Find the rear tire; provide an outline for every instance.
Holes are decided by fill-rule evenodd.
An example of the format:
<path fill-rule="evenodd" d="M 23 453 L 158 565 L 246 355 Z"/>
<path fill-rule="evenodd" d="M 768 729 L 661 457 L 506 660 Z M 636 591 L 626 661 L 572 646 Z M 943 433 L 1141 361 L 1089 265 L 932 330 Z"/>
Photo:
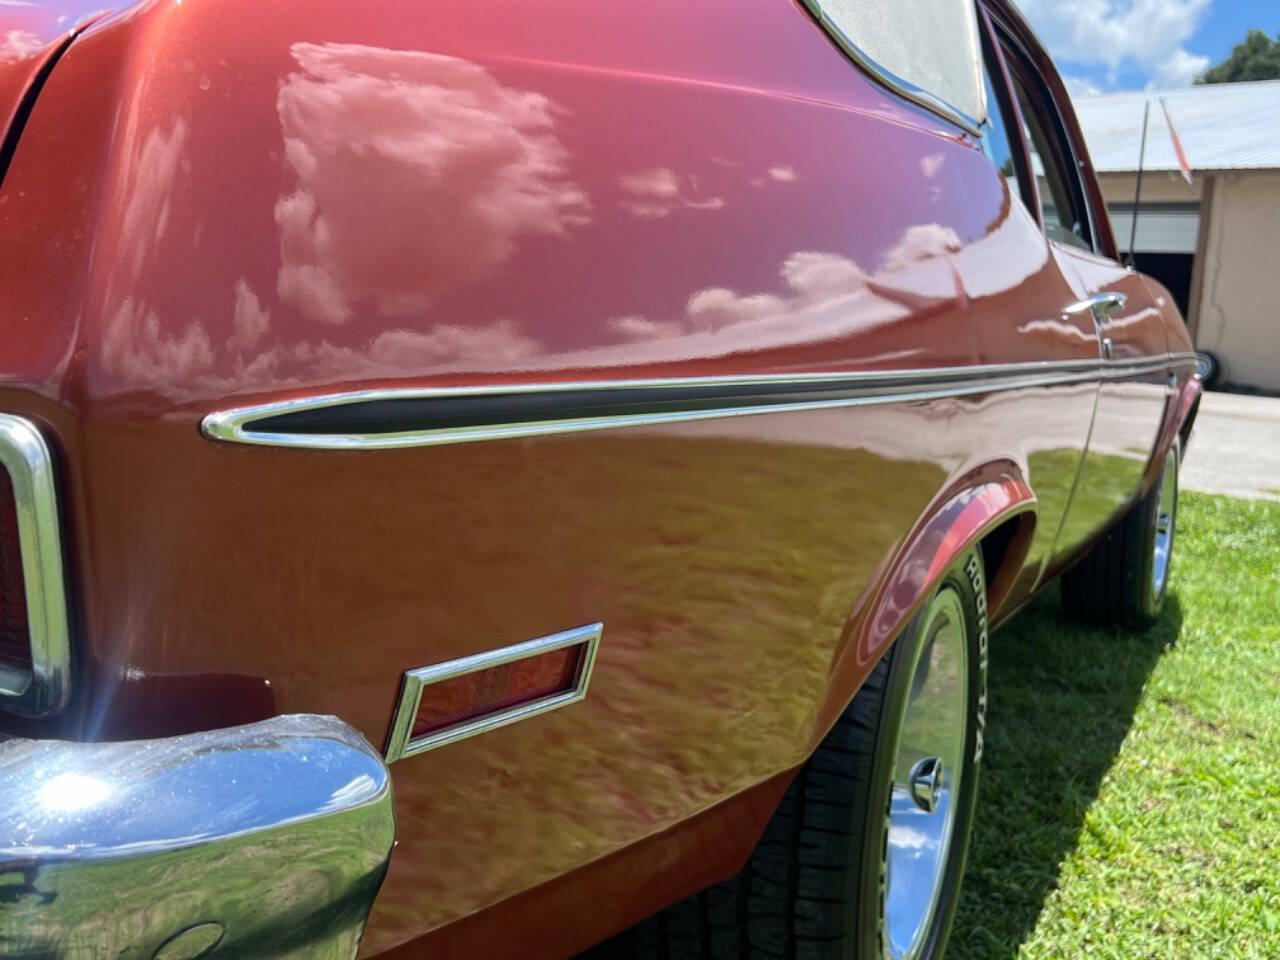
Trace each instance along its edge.
<path fill-rule="evenodd" d="M 1220 366 L 1216 356 L 1208 351 L 1196 351 L 1196 374 L 1201 381 L 1205 390 L 1213 388 L 1219 376 Z"/>
<path fill-rule="evenodd" d="M 1064 612 L 1073 619 L 1096 625 L 1113 625 L 1136 629 L 1147 629 L 1159 619 L 1167 589 L 1169 565 L 1173 551 L 1178 495 L 1179 443 L 1175 438 L 1156 483 L 1090 550 L 1083 559 L 1062 577 L 1062 597 Z"/>
<path fill-rule="evenodd" d="M 954 916 L 973 818 L 986 705 L 987 633 L 985 583 L 980 555 L 973 550 L 946 577 L 876 667 L 832 730 L 797 774 L 743 870 L 732 879 L 668 909 L 624 938 L 630 956 L 668 960 L 723 960 L 797 958 L 804 960 L 869 960 L 887 957 L 920 960 L 942 956 Z M 922 841 L 938 839 L 936 856 Z"/>

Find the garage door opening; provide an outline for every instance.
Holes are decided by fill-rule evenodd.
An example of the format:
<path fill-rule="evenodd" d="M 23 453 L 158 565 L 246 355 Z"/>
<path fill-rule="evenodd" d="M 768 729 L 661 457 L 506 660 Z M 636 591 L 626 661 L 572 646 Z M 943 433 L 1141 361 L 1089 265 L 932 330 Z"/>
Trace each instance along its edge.
<path fill-rule="evenodd" d="M 1134 259 L 1135 268 L 1161 282 L 1169 291 L 1183 316 L 1187 317 L 1194 258 L 1194 254 L 1172 253 L 1149 253 L 1139 250 Z"/>
<path fill-rule="evenodd" d="M 1183 315 L 1187 316 L 1192 274 L 1199 226 L 1200 208 L 1199 203 L 1142 203 L 1138 218 L 1135 261 L 1136 268 L 1158 280 L 1168 288 Z M 1127 256 L 1132 222 L 1133 204 L 1112 204 L 1109 208 L 1115 238 L 1123 256 Z"/>

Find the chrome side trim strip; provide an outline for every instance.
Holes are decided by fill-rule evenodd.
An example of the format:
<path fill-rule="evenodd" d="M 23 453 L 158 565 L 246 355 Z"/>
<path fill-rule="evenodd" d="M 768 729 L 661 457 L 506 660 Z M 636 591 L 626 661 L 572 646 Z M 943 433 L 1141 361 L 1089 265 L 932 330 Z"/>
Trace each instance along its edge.
<path fill-rule="evenodd" d="M 49 713 L 64 706 L 70 694 L 70 648 L 65 586 L 52 454 L 33 422 L 14 415 L 0 414 L 0 462 L 10 478 L 16 511 L 27 614 L 32 668 L 28 670 L 0 663 L 0 709 L 31 716 Z"/>
<path fill-rule="evenodd" d="M 586 696 L 604 624 L 598 622 L 501 648 L 405 672 L 401 693 L 393 718 L 385 753 L 387 763 L 501 727 L 578 702 Z M 412 738 L 412 730 L 425 688 L 438 682 L 565 648 L 584 644 L 586 648 L 578 666 L 573 687 L 567 691 L 507 708 L 416 738 Z"/>
<path fill-rule="evenodd" d="M 1122 379 L 1194 361 L 1194 354 L 1169 354 L 1129 361 L 1080 360 L 980 365 L 944 368 L 732 377 L 706 377 L 361 390 L 265 403 L 208 414 L 201 427 L 209 439 L 271 446 L 334 450 L 390 449 L 674 423 L 759 414 L 920 401 L 998 391 L 1069 384 L 1098 379 Z M 414 414 L 413 426 L 405 429 L 360 429 L 358 411 L 374 405 L 412 402 L 452 404 L 467 398 L 486 402 L 485 411 L 462 417 L 439 417 L 428 409 Z M 327 430 L 301 426 L 300 415 L 334 409 Z M 587 395 L 604 412 L 595 414 L 569 403 L 569 394 Z M 544 402 L 521 417 L 519 406 L 564 397 L 563 407 Z M 625 402 L 627 393 L 643 392 L 651 409 L 616 409 L 642 407 L 639 401 Z M 739 395 L 716 403 L 715 391 L 737 390 Z M 788 392 L 793 394 L 770 403 L 769 398 Z"/>
<path fill-rule="evenodd" d="M 804 5 L 819 24 L 854 63 L 875 80 L 893 92 L 934 113 L 958 125 L 975 137 L 981 137 L 981 122 L 934 94 L 917 86 L 886 69 L 869 56 L 854 43 L 824 11 L 819 0 L 803 0 Z"/>

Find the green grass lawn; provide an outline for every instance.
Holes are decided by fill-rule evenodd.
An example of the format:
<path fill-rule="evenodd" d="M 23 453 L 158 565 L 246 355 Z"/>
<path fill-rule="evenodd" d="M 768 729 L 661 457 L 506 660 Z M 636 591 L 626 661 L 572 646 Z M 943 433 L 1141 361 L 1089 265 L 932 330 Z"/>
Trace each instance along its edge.
<path fill-rule="evenodd" d="M 1181 503 L 1170 592 L 1162 621 L 1147 635 L 1083 628 L 1060 619 L 1056 587 L 1046 593 L 992 638 L 987 747 L 967 877 L 949 952 L 951 958 L 1056 957 L 1280 958 L 1280 503 L 1184 493 Z"/>

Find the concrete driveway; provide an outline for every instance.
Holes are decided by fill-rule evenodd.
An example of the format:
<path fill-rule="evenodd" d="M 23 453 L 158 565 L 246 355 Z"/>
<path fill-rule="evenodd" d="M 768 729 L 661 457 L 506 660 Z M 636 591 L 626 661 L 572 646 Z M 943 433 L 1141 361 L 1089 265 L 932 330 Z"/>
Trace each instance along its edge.
<path fill-rule="evenodd" d="M 1182 488 L 1237 496 L 1280 500 L 1280 398 L 1205 392 L 1180 476 Z"/>

